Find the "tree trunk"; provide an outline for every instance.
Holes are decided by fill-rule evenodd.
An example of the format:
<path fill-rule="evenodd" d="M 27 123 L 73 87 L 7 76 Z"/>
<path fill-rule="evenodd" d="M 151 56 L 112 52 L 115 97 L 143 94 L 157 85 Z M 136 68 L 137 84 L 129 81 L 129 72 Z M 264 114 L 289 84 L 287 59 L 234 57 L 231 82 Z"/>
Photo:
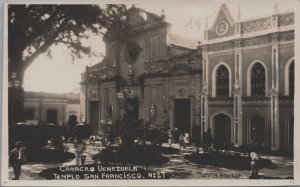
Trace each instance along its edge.
<path fill-rule="evenodd" d="M 24 122 L 24 90 L 22 86 L 23 84 L 24 76 L 24 72 L 25 70 L 23 66 L 22 56 L 21 54 L 23 53 L 15 53 L 14 55 L 10 55 L 10 57 L 8 67 L 8 80 L 11 84 L 11 87 L 8 88 L 8 96 L 9 100 L 8 104 L 9 118 L 9 125 L 13 125 L 16 123 L 20 122 Z M 11 73 L 15 72 L 17 76 L 12 76 L 13 74 Z"/>
<path fill-rule="evenodd" d="M 25 66 L 24 62 L 22 58 L 22 53 L 18 52 L 20 53 L 15 53 L 15 54 L 10 56 L 10 58 L 8 66 L 8 79 L 9 81 L 13 81 L 17 80 L 20 81 L 20 86 L 24 85 L 23 84 L 25 68 Z M 16 73 L 16 77 L 14 78 L 12 78 L 12 73 L 14 72 Z"/>

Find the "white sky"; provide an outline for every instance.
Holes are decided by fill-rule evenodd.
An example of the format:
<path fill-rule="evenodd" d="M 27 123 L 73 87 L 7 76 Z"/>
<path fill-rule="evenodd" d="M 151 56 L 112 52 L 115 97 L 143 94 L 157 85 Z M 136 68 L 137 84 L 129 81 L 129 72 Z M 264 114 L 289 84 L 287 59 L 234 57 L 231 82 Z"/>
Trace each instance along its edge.
<path fill-rule="evenodd" d="M 201 40 L 203 36 L 203 29 L 205 22 L 205 17 L 208 16 L 209 24 L 212 24 L 217 13 L 221 3 L 226 3 L 233 17 L 236 18 L 238 4 L 240 4 L 241 16 L 242 20 L 250 17 L 271 15 L 273 11 L 273 2 L 278 2 L 279 6 L 279 13 L 293 7 L 293 0 L 277 0 L 273 1 L 269 0 L 225 0 L 221 1 L 201 0 L 193 0 L 177 1 L 174 4 L 174 1 L 168 1 L 153 1 L 148 3 L 141 1 L 134 3 L 137 7 L 145 9 L 146 11 L 155 13 L 159 15 L 161 14 L 161 10 L 164 9 L 167 21 L 172 24 L 172 33 L 178 34 L 184 36 Z M 105 54 L 105 48 L 101 38 L 101 36 L 93 36 L 86 43 L 92 47 L 93 51 L 99 55 L 99 57 L 76 59 L 72 64 L 72 59 L 64 46 L 52 46 L 52 57 L 51 59 L 45 55 L 40 55 L 25 72 L 24 83 L 25 90 L 30 91 L 57 92 L 60 93 L 70 92 L 75 90 L 79 90 L 79 84 L 81 77 L 81 73 L 85 71 L 85 67 L 88 65 L 94 64 L 101 61 L 101 54 Z"/>

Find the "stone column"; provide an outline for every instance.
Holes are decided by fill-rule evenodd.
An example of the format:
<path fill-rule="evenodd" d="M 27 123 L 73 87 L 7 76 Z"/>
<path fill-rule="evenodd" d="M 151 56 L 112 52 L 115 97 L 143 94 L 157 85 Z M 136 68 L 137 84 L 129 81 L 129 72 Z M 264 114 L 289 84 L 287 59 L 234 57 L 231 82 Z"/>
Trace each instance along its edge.
<path fill-rule="evenodd" d="M 174 121 L 174 104 L 175 106 L 174 101 L 174 97 L 175 99 L 174 95 L 171 95 L 170 98 L 170 110 L 169 108 L 170 116 L 170 121 L 169 119 L 170 123 L 170 129 L 173 130 L 174 130 L 175 126 Z"/>
<path fill-rule="evenodd" d="M 272 89 L 271 92 L 271 149 L 274 150 L 278 150 L 279 148 L 279 112 L 279 106 L 278 95 L 278 91 L 274 89 Z"/>
<path fill-rule="evenodd" d="M 208 121 L 208 104 L 207 100 L 208 100 L 207 94 L 204 93 L 207 91 L 202 90 L 201 95 L 201 137 L 203 137 L 203 133 L 206 132 L 209 126 Z"/>
<path fill-rule="evenodd" d="M 243 128 L 242 115 L 242 58 L 241 41 L 236 41 L 235 44 L 235 71 L 234 78 L 235 82 L 233 92 L 233 110 L 234 115 L 233 119 L 234 119 L 233 141 L 231 142 L 235 143 L 233 144 L 238 146 L 242 145 L 242 132 Z"/>
<path fill-rule="evenodd" d="M 190 96 L 189 94 L 190 103 L 191 101 L 190 106 L 190 133 L 189 131 L 190 137 L 193 137 L 193 128 L 195 123 L 194 122 L 194 110 L 195 96 L 191 94 Z"/>
<path fill-rule="evenodd" d="M 208 56 L 207 47 L 204 47 L 203 50 L 203 55 L 202 68 L 203 70 L 202 85 L 200 97 L 201 98 L 200 102 L 201 110 L 200 108 L 201 114 L 201 135 L 203 138 L 203 133 L 206 132 L 209 127 L 208 120 Z"/>
<path fill-rule="evenodd" d="M 271 36 L 272 40 L 272 77 L 272 87 L 270 91 L 271 103 L 271 149 L 274 150 L 278 150 L 280 145 L 279 144 L 279 96 L 279 55 L 278 38 L 278 34 L 274 34 Z"/>

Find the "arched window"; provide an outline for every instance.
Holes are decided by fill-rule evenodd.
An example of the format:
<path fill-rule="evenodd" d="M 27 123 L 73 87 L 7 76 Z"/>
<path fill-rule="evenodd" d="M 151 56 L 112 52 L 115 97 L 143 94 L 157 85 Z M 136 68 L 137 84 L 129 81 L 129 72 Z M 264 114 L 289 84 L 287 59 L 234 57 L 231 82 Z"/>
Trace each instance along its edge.
<path fill-rule="evenodd" d="M 265 96 L 266 92 L 265 94 L 266 86 L 266 82 L 265 69 L 262 64 L 258 63 L 257 63 L 252 67 L 251 76 L 251 96 Z"/>
<path fill-rule="evenodd" d="M 217 69 L 216 80 L 216 96 L 219 97 L 228 97 L 229 95 L 229 72 L 227 68 L 223 65 L 222 65 Z"/>
<path fill-rule="evenodd" d="M 293 98 L 294 98 L 294 90 L 295 92 L 294 87 L 295 81 L 294 83 L 295 76 L 294 78 L 295 67 L 294 62 L 292 62 L 289 68 L 289 96 Z"/>

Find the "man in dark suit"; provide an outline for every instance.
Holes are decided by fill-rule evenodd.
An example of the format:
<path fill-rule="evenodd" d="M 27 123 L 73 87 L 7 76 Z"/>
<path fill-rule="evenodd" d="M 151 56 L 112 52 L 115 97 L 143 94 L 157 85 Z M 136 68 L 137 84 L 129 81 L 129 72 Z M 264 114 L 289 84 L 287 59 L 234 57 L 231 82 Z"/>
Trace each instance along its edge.
<path fill-rule="evenodd" d="M 15 147 L 10 153 L 9 158 L 9 162 L 10 164 L 13 168 L 15 176 L 13 179 L 14 180 L 19 180 L 19 177 L 21 173 L 21 165 L 25 162 L 25 158 L 24 153 L 21 147 L 22 147 L 22 143 L 20 142 L 16 142 Z"/>

